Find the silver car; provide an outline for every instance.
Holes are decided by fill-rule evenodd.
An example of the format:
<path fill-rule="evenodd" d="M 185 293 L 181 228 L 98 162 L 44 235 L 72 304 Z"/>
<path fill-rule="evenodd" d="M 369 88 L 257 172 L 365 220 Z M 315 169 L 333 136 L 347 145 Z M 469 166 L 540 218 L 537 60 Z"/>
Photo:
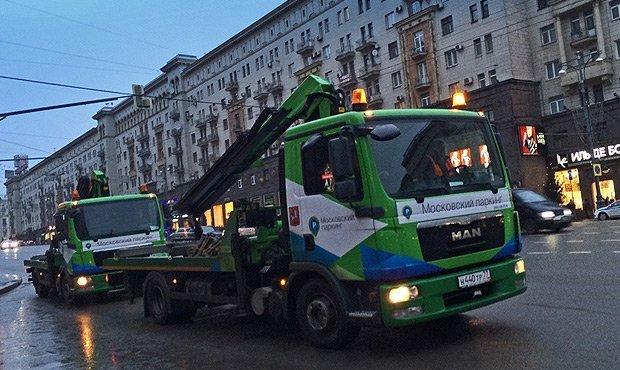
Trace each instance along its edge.
<path fill-rule="evenodd" d="M 616 201 L 609 205 L 598 209 L 595 211 L 594 216 L 597 219 L 602 221 L 613 218 L 620 218 L 620 201 Z"/>

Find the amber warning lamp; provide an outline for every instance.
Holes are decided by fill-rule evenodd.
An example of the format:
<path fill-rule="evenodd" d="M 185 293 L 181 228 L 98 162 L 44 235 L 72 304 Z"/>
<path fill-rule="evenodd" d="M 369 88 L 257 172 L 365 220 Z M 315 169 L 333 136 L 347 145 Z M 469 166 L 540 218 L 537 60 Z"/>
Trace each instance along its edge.
<path fill-rule="evenodd" d="M 453 108 L 457 109 L 466 107 L 466 100 L 464 92 L 457 92 L 453 94 L 452 99 L 452 108 Z"/>
<path fill-rule="evenodd" d="M 143 194 L 148 194 L 149 192 L 147 185 L 148 184 L 141 184 L 140 187 L 140 193 Z"/>
<path fill-rule="evenodd" d="M 352 95 L 352 110 L 355 111 L 365 111 L 367 108 L 367 101 L 366 97 L 365 90 L 361 88 L 358 88 L 353 90 Z"/>

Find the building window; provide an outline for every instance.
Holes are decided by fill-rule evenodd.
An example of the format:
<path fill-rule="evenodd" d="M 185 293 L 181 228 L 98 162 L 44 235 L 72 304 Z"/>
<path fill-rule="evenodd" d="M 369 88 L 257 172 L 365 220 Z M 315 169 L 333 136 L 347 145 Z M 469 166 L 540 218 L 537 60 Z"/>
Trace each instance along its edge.
<path fill-rule="evenodd" d="M 441 18 L 442 35 L 444 36 L 449 34 L 453 32 L 454 31 L 453 26 L 452 16 L 449 16 L 442 19 Z"/>
<path fill-rule="evenodd" d="M 470 6 L 470 15 L 471 23 L 473 23 L 477 22 L 479 18 L 477 4 L 474 4 Z"/>
<path fill-rule="evenodd" d="M 337 17 L 338 25 L 342 25 L 343 23 L 343 18 L 342 11 L 338 11 L 337 13 Z"/>
<path fill-rule="evenodd" d="M 422 107 L 426 107 L 430 105 L 431 103 L 431 101 L 429 93 L 425 93 L 421 95 L 420 103 Z"/>
<path fill-rule="evenodd" d="M 554 26 L 553 24 L 548 26 L 540 28 L 541 43 L 543 46 L 549 44 L 556 42 L 556 35 Z"/>
<path fill-rule="evenodd" d="M 323 47 L 322 50 L 323 59 L 330 59 L 331 55 L 331 50 L 330 45 L 327 45 Z"/>
<path fill-rule="evenodd" d="M 385 21 L 386 29 L 389 29 L 393 27 L 396 22 L 395 21 L 395 13 L 393 12 L 391 12 L 385 15 Z"/>
<path fill-rule="evenodd" d="M 242 179 L 239 179 L 238 182 L 238 188 L 242 188 L 243 184 L 243 183 Z"/>
<path fill-rule="evenodd" d="M 489 11 L 488 0 L 481 0 L 480 3 L 481 15 L 482 19 L 489 17 Z"/>
<path fill-rule="evenodd" d="M 400 70 L 391 74 L 393 88 L 396 88 L 401 86 L 402 84 L 402 78 Z"/>
<path fill-rule="evenodd" d="M 253 174 L 250 178 L 250 184 L 252 185 L 256 185 L 256 176 L 254 175 Z"/>
<path fill-rule="evenodd" d="M 548 1 L 546 0 L 537 0 L 538 6 L 538 10 L 540 10 L 548 7 Z"/>
<path fill-rule="evenodd" d="M 486 86 L 486 78 L 485 73 L 480 73 L 482 74 L 478 74 L 477 77 L 480 89 Z"/>
<path fill-rule="evenodd" d="M 559 77 L 559 72 L 561 68 L 561 64 L 559 60 L 555 60 L 553 61 L 545 64 L 547 79 L 550 80 Z"/>
<path fill-rule="evenodd" d="M 599 103 L 604 101 L 604 97 L 603 88 L 602 84 L 592 85 L 592 89 L 594 100 L 595 103 Z"/>
<path fill-rule="evenodd" d="M 456 66 L 458 63 L 456 49 L 452 49 L 446 52 L 445 51 L 445 55 L 446 67 L 449 68 Z"/>
<path fill-rule="evenodd" d="M 248 119 L 253 119 L 253 107 L 249 107 L 247 110 L 248 115 Z"/>
<path fill-rule="evenodd" d="M 549 100 L 549 105 L 550 113 L 553 114 L 565 111 L 566 109 L 564 105 L 564 99 L 563 95 L 557 95 L 559 96 L 550 97 Z"/>
<path fill-rule="evenodd" d="M 610 5 L 611 15 L 612 20 L 616 20 L 620 19 L 620 0 L 614 0 L 609 2 Z"/>
<path fill-rule="evenodd" d="M 492 35 L 490 34 L 488 34 L 484 36 L 484 38 L 486 53 L 488 54 L 493 52 L 493 42 Z"/>
<path fill-rule="evenodd" d="M 223 130 L 228 130 L 228 119 L 223 119 Z"/>
<path fill-rule="evenodd" d="M 424 52 L 425 48 L 424 39 L 424 35 L 423 31 L 418 31 L 414 33 L 413 38 L 413 49 L 414 53 L 420 53 Z"/>
<path fill-rule="evenodd" d="M 388 47 L 389 59 L 393 59 L 397 57 L 398 57 L 399 53 L 398 52 L 398 46 L 396 41 L 389 44 L 388 43 Z"/>
<path fill-rule="evenodd" d="M 616 40 L 615 42 L 616 48 L 616 59 L 620 59 L 620 40 Z"/>
<path fill-rule="evenodd" d="M 571 20 L 571 34 L 573 35 L 577 35 L 581 34 L 581 30 L 580 21 L 579 15 L 575 15 L 577 16 L 573 16 Z"/>
<path fill-rule="evenodd" d="M 494 69 L 488 71 L 489 82 L 490 84 L 494 84 L 498 82 L 496 72 L 496 70 Z"/>
<path fill-rule="evenodd" d="M 419 62 L 421 63 L 417 63 L 416 67 L 417 71 L 418 83 L 428 83 L 428 77 L 427 66 L 425 62 Z"/>
<path fill-rule="evenodd" d="M 450 96 L 454 95 L 454 93 L 462 91 L 461 89 L 461 85 L 460 81 L 449 85 L 448 87 Z"/>
<path fill-rule="evenodd" d="M 295 63 L 292 63 L 288 65 L 288 75 L 289 77 L 293 77 L 294 76 L 295 68 Z"/>
<path fill-rule="evenodd" d="M 478 58 L 482 56 L 482 46 L 481 39 L 479 38 L 475 39 L 474 38 L 473 42 L 475 57 Z"/>
<path fill-rule="evenodd" d="M 344 18 L 344 22 L 346 22 L 350 20 L 349 8 L 347 7 L 345 7 L 343 11 Z"/>
<path fill-rule="evenodd" d="M 192 158 L 193 156 L 193 162 L 196 163 L 197 163 L 198 159 L 197 154 L 197 152 L 193 152 Z"/>

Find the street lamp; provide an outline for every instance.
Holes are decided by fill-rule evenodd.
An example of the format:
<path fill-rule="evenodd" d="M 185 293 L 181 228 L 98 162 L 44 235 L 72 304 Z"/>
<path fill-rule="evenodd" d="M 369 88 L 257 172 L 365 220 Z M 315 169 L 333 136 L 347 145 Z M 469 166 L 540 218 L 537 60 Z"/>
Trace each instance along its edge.
<path fill-rule="evenodd" d="M 584 57 L 582 51 L 577 51 L 576 54 L 580 98 L 581 103 L 584 113 L 584 120 L 591 156 L 591 166 L 594 177 L 596 192 L 596 207 L 599 208 L 605 205 L 601 194 L 599 177 L 594 174 L 594 165 L 597 163 L 594 153 L 594 142 L 592 125 L 590 112 L 589 108 L 590 102 L 586 84 L 585 70 L 588 63 L 592 62 L 601 63 L 604 59 L 599 56 L 594 60 L 591 53 L 589 60 L 584 61 Z M 567 72 L 564 68 L 557 72 L 561 75 L 565 75 Z"/>

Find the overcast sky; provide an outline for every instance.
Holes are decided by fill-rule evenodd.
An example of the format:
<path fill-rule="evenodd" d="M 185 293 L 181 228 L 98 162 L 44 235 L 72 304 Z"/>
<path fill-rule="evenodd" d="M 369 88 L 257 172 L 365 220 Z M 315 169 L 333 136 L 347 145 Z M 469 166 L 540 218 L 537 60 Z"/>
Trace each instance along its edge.
<path fill-rule="evenodd" d="M 146 84 L 161 73 L 159 69 L 177 54 L 188 54 L 200 57 L 281 4 L 285 0 L 186 0 L 182 1 L 158 0 L 0 0 L 0 76 L 48 82 L 130 93 L 132 83 Z M 0 159 L 12 158 L 16 154 L 26 154 L 32 157 L 43 157 L 52 153 L 97 124 L 91 117 L 105 104 L 91 105 L 8 117 L 0 122 Z M 0 78 L 0 114 L 39 107 L 114 97 L 114 94 L 71 89 Z M 5 198 L 4 169 L 13 169 L 13 162 L 0 162 L 0 197 Z M 39 161 L 30 161 L 31 167 Z"/>

